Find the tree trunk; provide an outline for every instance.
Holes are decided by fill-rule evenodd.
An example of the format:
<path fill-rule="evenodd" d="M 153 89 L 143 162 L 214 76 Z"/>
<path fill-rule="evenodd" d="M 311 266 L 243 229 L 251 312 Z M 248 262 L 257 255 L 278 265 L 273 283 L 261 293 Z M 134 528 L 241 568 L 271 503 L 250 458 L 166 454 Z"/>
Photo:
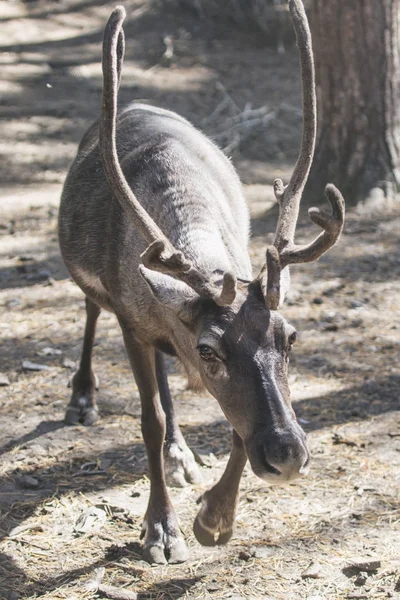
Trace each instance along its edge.
<path fill-rule="evenodd" d="M 400 190 L 400 77 L 399 44 L 400 0 L 312 0 L 311 25 L 315 58 L 319 117 L 319 136 L 313 167 L 311 171 L 308 190 L 311 196 L 320 195 L 326 182 L 331 182 L 338 186 L 349 205 L 365 199 L 368 204 L 372 204 L 377 200 L 392 200 Z"/>

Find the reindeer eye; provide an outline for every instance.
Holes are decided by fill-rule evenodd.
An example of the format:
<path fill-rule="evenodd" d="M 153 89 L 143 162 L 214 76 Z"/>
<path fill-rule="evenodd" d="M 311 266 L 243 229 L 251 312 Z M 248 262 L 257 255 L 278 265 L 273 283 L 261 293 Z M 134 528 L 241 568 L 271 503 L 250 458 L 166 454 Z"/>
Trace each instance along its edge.
<path fill-rule="evenodd" d="M 198 350 L 201 358 L 206 361 L 215 360 L 216 360 L 217 357 L 214 351 L 209 346 L 202 344 L 197 347 Z"/>

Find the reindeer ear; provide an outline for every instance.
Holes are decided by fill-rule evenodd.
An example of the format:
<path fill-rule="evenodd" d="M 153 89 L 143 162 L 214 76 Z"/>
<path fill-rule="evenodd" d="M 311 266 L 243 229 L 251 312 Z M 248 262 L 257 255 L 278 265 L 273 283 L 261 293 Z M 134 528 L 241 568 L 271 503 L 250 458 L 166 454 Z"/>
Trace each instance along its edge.
<path fill-rule="evenodd" d="M 168 275 L 147 268 L 139 264 L 139 270 L 141 275 L 148 285 L 153 295 L 157 301 L 167 308 L 171 309 L 183 322 L 190 322 L 193 316 L 195 309 L 199 302 L 200 296 L 190 287 L 185 283 Z"/>

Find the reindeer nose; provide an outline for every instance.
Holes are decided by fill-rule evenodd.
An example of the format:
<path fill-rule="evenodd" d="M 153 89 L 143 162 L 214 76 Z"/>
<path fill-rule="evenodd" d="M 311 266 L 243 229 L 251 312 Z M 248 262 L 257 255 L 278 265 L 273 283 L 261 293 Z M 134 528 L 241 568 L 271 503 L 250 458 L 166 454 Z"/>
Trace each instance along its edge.
<path fill-rule="evenodd" d="M 308 451 L 306 456 L 296 457 L 295 459 L 289 460 L 282 464 L 278 463 L 269 462 L 267 456 L 266 459 L 267 470 L 269 468 L 275 469 L 277 476 L 275 480 L 276 483 L 283 483 L 291 481 L 299 477 L 307 475 L 309 471 L 309 463 L 310 461 Z"/>
<path fill-rule="evenodd" d="M 279 430 L 269 430 L 257 433 L 253 441 L 249 446 L 248 450 L 248 454 L 254 473 L 262 478 L 277 484 L 287 482 L 299 477 L 307 474 L 309 469 L 310 456 L 307 448 L 305 435 L 301 428 L 295 423 L 293 427 L 285 431 Z"/>

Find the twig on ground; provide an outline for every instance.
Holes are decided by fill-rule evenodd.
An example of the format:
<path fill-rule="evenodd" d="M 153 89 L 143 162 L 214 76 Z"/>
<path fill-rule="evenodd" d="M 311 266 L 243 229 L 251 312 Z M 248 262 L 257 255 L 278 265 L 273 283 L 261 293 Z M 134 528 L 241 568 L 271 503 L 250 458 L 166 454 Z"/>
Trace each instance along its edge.
<path fill-rule="evenodd" d="M 113 586 L 105 585 L 101 583 L 105 573 L 105 567 L 101 567 L 94 570 L 92 578 L 85 583 L 85 587 L 86 591 L 95 593 L 98 592 L 113 600 L 137 600 L 137 594 L 134 592 L 125 589 L 119 588 Z"/>

